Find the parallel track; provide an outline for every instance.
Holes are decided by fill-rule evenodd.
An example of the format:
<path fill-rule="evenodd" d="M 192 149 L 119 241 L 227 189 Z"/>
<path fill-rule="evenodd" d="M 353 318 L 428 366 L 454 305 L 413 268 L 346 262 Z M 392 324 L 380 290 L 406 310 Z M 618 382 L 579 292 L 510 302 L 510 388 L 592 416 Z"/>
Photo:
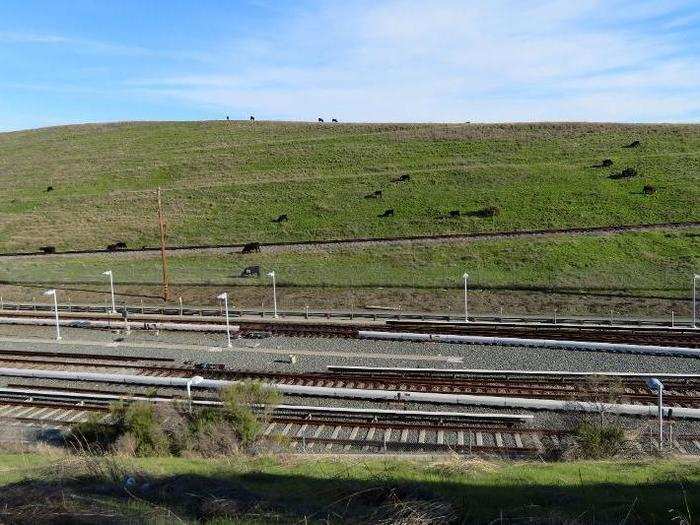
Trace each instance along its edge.
<path fill-rule="evenodd" d="M 527 338 L 583 341 L 700 348 L 700 330 L 689 328 L 669 328 L 665 327 L 538 323 L 508 322 L 448 322 L 408 320 L 387 320 L 380 322 L 352 320 L 332 320 L 278 319 L 270 320 L 233 317 L 232 322 L 239 326 L 243 335 L 252 332 L 267 332 L 271 334 L 293 336 L 357 338 L 360 330 L 378 330 L 398 332 Z M 147 330 L 149 323 L 165 322 L 172 323 L 222 324 L 226 321 L 220 316 L 143 314 L 133 313 L 129 315 L 129 321 L 142 323 Z M 119 329 L 119 322 L 123 319 L 121 315 L 108 314 L 100 312 L 66 312 L 61 314 L 62 319 L 75 321 L 106 320 L 114 321 L 114 327 Z M 7 318 L 52 318 L 53 312 L 45 310 L 3 310 L 1 316 Z"/>
<path fill-rule="evenodd" d="M 138 374 L 165 377 L 188 377 L 199 375 L 209 379 L 240 380 L 254 380 L 268 383 L 376 390 L 482 395 L 579 401 L 605 401 L 616 400 L 627 403 L 652 404 L 656 403 L 656 396 L 647 389 L 642 379 L 630 378 L 607 380 L 601 378 L 553 377 L 486 377 L 433 375 L 416 371 L 399 375 L 389 372 L 335 371 L 309 372 L 282 372 L 227 369 L 218 365 L 183 365 L 153 363 L 154 358 L 131 356 L 123 364 L 112 358 L 117 356 L 52 354 L 51 358 L 44 357 L 45 352 L 24 352 L 16 351 L 14 355 L 0 354 L 0 366 L 44 369 L 106 371 L 126 370 Z M 700 408 L 700 381 L 696 378 L 665 379 L 665 402 L 670 406 Z"/>
<path fill-rule="evenodd" d="M 417 422 L 385 421 L 372 416 L 362 420 L 337 416 L 323 418 L 299 415 L 273 415 L 263 432 L 267 437 L 280 436 L 285 439 L 292 450 L 307 453 L 322 452 L 326 453 L 355 452 L 375 453 L 392 452 L 437 452 L 484 453 L 524 457 L 539 455 L 549 449 L 558 448 L 567 434 L 565 430 L 546 428 L 535 428 L 522 425 L 504 425 L 497 423 L 486 424 L 482 423 L 445 424 L 438 420 Z M 44 399 L 29 401 L 18 396 L 0 395 L 0 419 L 16 425 L 45 428 L 66 429 L 78 422 L 86 420 L 89 413 L 106 413 L 107 408 L 103 401 L 77 403 L 53 399 L 47 394 Z M 700 454 L 700 436 L 695 434 L 676 434 L 672 446 L 684 454 Z M 644 441 L 653 446 L 653 438 L 650 434 Z"/>

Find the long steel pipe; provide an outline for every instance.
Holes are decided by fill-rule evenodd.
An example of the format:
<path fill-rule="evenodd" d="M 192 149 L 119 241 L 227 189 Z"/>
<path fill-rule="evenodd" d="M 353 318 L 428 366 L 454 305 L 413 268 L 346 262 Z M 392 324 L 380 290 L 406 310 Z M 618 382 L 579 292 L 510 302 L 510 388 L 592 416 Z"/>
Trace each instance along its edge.
<path fill-rule="evenodd" d="M 136 321 L 96 320 L 64 319 L 59 319 L 58 323 L 62 326 L 78 328 L 97 328 L 118 329 L 153 330 L 190 331 L 215 332 L 226 332 L 226 325 L 201 324 L 193 323 L 184 323 Z M 57 322 L 53 319 L 31 318 L 14 318 L 0 317 L 0 324 L 31 325 L 37 325 L 41 326 L 48 325 L 54 326 Z M 240 326 L 231 326 L 231 332 L 239 332 Z"/>
<path fill-rule="evenodd" d="M 673 347 L 612 343 L 542 339 L 533 339 L 502 337 L 414 333 L 374 331 L 358 331 L 359 338 L 386 340 L 400 340 L 422 342 L 426 341 L 465 344 L 512 346 L 542 348 L 559 348 L 571 350 L 612 352 L 657 355 L 665 355 L 700 358 L 700 350 L 686 347 Z"/>
<path fill-rule="evenodd" d="M 532 370 L 484 369 L 431 368 L 382 367 L 329 365 L 325 368 L 330 372 L 343 373 L 351 372 L 372 373 L 394 373 L 398 374 L 405 373 L 429 375 L 433 374 L 450 375 L 482 375 L 505 376 L 520 376 L 585 377 L 601 376 L 605 377 L 644 378 L 651 377 L 677 379 L 700 379 L 700 373 L 637 372 L 593 371 Z"/>

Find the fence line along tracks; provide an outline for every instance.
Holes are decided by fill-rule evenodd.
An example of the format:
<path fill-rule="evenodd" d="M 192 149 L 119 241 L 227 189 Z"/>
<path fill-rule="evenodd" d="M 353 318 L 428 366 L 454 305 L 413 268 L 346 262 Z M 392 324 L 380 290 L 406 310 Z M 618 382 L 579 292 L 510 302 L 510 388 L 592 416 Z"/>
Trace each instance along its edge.
<path fill-rule="evenodd" d="M 119 363 L 118 356 L 95 354 L 81 354 L 77 356 L 65 353 L 54 353 L 26 351 L 6 351 L 0 354 L 0 367 L 90 371 L 112 371 L 123 369 L 139 375 L 159 377 L 190 377 L 198 375 L 208 379 L 231 380 L 252 380 L 274 384 L 356 389 L 449 394 L 458 394 L 580 401 L 611 401 L 648 405 L 656 403 L 656 395 L 646 387 L 644 377 L 627 376 L 607 377 L 600 375 L 553 375 L 532 373 L 504 374 L 442 370 L 400 369 L 361 367 L 329 367 L 328 371 L 287 372 L 232 369 L 220 364 L 186 362 L 180 366 L 171 361 L 160 362 L 161 358 L 130 356 Z M 664 376 L 665 400 L 668 406 L 691 408 L 700 408 L 700 375 Z"/>
<path fill-rule="evenodd" d="M 625 325 L 551 322 L 526 320 L 516 321 L 496 321 L 476 320 L 468 322 L 409 319 L 355 319 L 291 317 L 275 319 L 271 318 L 257 318 L 240 311 L 232 311 L 233 321 L 244 335 L 254 332 L 263 332 L 277 335 L 356 338 L 362 330 L 381 330 L 390 332 L 504 337 L 618 343 L 665 346 L 681 346 L 689 348 L 700 348 L 700 331 L 689 327 L 674 327 L 624 324 Z M 62 321 L 70 326 L 82 327 L 81 322 L 98 321 L 108 321 L 110 328 L 122 329 L 126 319 L 144 329 L 155 326 L 159 323 L 211 326 L 220 329 L 226 321 L 219 310 L 183 310 L 182 316 L 178 313 L 146 313 L 141 309 L 133 307 L 123 307 L 118 314 L 108 313 L 105 308 L 88 306 L 84 307 L 66 306 L 60 314 Z M 6 305 L 0 314 L 6 321 L 35 319 L 48 321 L 53 318 L 53 311 L 45 305 Z"/>

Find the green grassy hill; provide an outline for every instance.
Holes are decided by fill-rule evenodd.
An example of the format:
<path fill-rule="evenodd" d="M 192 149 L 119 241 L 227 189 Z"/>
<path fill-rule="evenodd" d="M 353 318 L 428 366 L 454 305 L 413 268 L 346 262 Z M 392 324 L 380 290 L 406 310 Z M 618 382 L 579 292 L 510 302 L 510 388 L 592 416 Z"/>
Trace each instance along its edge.
<path fill-rule="evenodd" d="M 196 244 L 452 233 L 593 226 L 699 220 L 700 126 L 642 126 L 582 124 L 468 125 L 345 125 L 257 122 L 199 122 L 195 123 L 137 123 L 73 126 L 0 134 L 0 251 L 31 250 L 48 243 L 62 249 L 101 248 L 118 239 L 134 246 L 157 243 L 154 188 L 163 187 L 171 244 Z M 443 217 L 451 210 L 474 212 L 489 206 L 497 206 L 501 214 L 490 219 L 471 216 L 450 219 Z M 616 180 L 607 178 L 627 167 L 636 168 L 638 177 Z M 606 157 L 615 161 L 611 168 L 591 168 Z M 290 221 L 278 225 L 271 221 L 280 214 L 289 214 Z M 364 195 L 382 189 L 383 199 L 364 199 Z M 396 210 L 393 219 L 377 217 L 388 208 Z M 655 195 L 642 194 L 644 184 L 656 186 Z M 399 175 L 410 175 L 410 182 L 391 183 Z M 623 148 L 634 139 L 642 141 L 640 148 Z"/>
<path fill-rule="evenodd" d="M 0 252 L 31 251 L 48 244 L 60 250 L 101 248 L 120 239 L 132 247 L 158 245 L 155 188 L 162 187 L 170 245 L 207 244 L 443 234 L 700 221 L 700 125 L 534 124 L 502 125 L 321 124 L 268 122 L 169 122 L 71 126 L 0 134 Z M 681 230 L 544 238 L 508 238 L 392 246 L 339 247 L 332 250 L 296 250 L 248 255 L 172 253 L 170 261 L 174 295 L 194 303 L 210 302 L 222 288 L 231 289 L 237 305 L 252 307 L 270 303 L 266 279 L 242 280 L 237 277 L 244 266 L 255 263 L 278 271 L 282 306 L 346 308 L 380 304 L 410 309 L 460 309 L 461 273 L 471 273 L 474 311 L 548 312 L 614 314 L 687 315 L 690 310 L 688 279 L 699 270 L 700 228 L 693 226 Z M 71 300 L 101 300 L 105 291 L 101 271 L 113 267 L 123 301 L 153 300 L 159 293 L 160 265 L 158 254 L 137 254 L 123 258 L 101 255 L 70 258 L 0 259 L 0 297 L 32 300 L 44 286 L 59 286 Z M 472 213 L 492 205 L 501 212 L 485 219 Z M 622 180 L 609 177 L 633 167 L 639 175 Z M 382 189 L 383 199 L 365 199 L 365 195 Z M 287 223 L 272 222 L 280 213 L 289 215 Z M 378 218 L 385 209 L 395 209 L 394 217 Z M 609 157 L 613 167 L 592 167 Z M 461 210 L 463 217 L 446 218 L 450 210 Z M 652 184 L 657 192 L 644 195 L 643 186 Z M 391 182 L 403 174 L 411 176 L 408 182 Z M 642 143 L 637 149 L 624 147 L 636 139 Z"/>

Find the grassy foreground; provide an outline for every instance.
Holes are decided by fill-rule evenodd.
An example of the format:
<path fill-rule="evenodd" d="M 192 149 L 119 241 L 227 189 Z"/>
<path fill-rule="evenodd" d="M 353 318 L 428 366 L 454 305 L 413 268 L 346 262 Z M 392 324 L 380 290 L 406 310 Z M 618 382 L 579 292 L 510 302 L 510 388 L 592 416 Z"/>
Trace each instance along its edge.
<path fill-rule="evenodd" d="M 700 125 L 534 124 L 502 125 L 382 125 L 330 125 L 272 122 L 163 122 L 73 126 L 0 134 L 0 251 L 33 250 L 48 243 L 62 249 L 101 248 L 120 239 L 135 247 L 158 242 L 154 189 L 162 185 L 171 244 L 196 244 L 429 234 L 614 225 L 698 220 L 700 149 Z M 489 206 L 497 206 L 502 212 L 491 219 L 474 216 L 444 218 L 451 209 L 471 213 Z M 640 174 L 630 179 L 609 179 L 627 166 Z M 615 161 L 611 168 L 594 168 L 605 157 Z M 656 193 L 646 196 L 641 190 L 646 183 L 656 187 Z M 363 198 L 377 189 L 385 192 L 382 199 Z M 271 221 L 280 214 L 289 214 L 289 221 L 279 224 Z M 391 183 L 398 175 L 410 175 L 410 182 Z M 382 219 L 377 216 L 389 207 L 396 216 Z M 634 139 L 642 141 L 640 148 L 623 148 Z"/>
<path fill-rule="evenodd" d="M 0 455 L 0 518 L 17 523 L 47 523 L 61 517 L 73 523 L 85 523 L 100 518 L 105 523 L 151 522 L 266 523 L 493 523 L 604 524 L 695 523 L 700 512 L 700 465 L 697 461 L 579 462 L 549 464 L 470 460 L 454 457 L 426 459 L 322 459 L 270 457 L 251 459 L 236 457 L 220 461 L 167 458 L 79 460 L 32 455 Z M 134 483 L 124 481 L 131 475 Z"/>
<path fill-rule="evenodd" d="M 647 302 L 657 307 L 648 315 L 668 315 L 673 308 L 678 315 L 687 315 L 691 307 L 689 277 L 699 267 L 700 237 L 697 229 L 671 231 L 524 239 L 477 240 L 469 243 L 419 244 L 253 254 L 225 254 L 171 255 L 169 265 L 175 296 L 181 295 L 186 303 L 209 304 L 221 289 L 228 289 L 238 307 L 259 307 L 269 293 L 268 278 L 244 279 L 238 277 L 245 266 L 260 265 L 265 272 L 273 269 L 277 272 L 281 303 L 284 307 L 325 306 L 324 299 L 327 294 L 337 295 L 335 306 L 345 308 L 377 304 L 400 306 L 405 309 L 459 310 L 462 272 L 469 271 L 475 312 L 497 312 L 500 306 L 511 311 L 549 312 L 558 304 L 561 312 L 596 312 L 607 315 L 607 306 L 618 312 L 643 311 Z M 109 255 L 13 260 L 0 269 L 0 293 L 6 298 L 33 298 L 45 287 L 64 288 L 62 298 L 102 300 L 106 282 L 100 273 L 106 268 L 113 269 L 120 299 L 133 304 L 156 293 L 162 276 L 159 255 L 134 255 L 115 257 Z M 99 295 L 88 296 L 92 289 Z"/>

